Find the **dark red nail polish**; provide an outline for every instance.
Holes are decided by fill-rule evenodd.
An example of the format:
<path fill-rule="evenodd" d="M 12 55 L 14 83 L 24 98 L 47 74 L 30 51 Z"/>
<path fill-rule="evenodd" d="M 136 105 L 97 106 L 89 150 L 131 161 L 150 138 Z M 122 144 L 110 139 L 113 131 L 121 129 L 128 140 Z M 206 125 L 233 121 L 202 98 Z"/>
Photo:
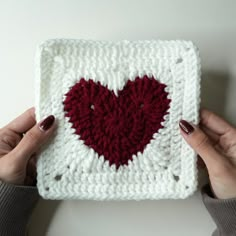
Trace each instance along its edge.
<path fill-rule="evenodd" d="M 49 116 L 42 121 L 39 126 L 40 129 L 44 131 L 46 131 L 51 127 L 54 122 L 55 118 L 53 115 L 51 115 Z"/>
<path fill-rule="evenodd" d="M 190 134 L 194 131 L 194 127 L 186 121 L 184 120 L 182 120 L 179 122 L 179 126 L 183 132 L 189 135 Z"/>

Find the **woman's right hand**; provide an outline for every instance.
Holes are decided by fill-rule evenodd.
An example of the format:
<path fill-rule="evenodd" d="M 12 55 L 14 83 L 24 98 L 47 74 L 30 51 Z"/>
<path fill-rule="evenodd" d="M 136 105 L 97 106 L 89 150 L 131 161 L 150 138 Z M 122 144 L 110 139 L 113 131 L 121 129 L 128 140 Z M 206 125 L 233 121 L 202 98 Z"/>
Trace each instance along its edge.
<path fill-rule="evenodd" d="M 236 198 L 236 128 L 232 126 L 224 120 L 212 112 L 205 110 L 201 110 L 201 119 L 200 128 L 183 120 L 179 123 L 181 129 L 181 133 L 184 138 L 189 145 L 198 153 L 205 163 L 208 170 L 210 182 L 213 194 L 216 198 L 223 199 Z"/>

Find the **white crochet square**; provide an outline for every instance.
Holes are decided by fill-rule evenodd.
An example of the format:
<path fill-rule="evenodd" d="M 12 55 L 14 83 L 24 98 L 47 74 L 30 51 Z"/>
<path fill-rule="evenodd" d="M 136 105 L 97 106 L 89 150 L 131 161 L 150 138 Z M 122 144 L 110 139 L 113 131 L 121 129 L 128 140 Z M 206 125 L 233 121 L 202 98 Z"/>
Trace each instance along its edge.
<path fill-rule="evenodd" d="M 43 146 L 37 163 L 37 186 L 42 197 L 49 199 L 83 199 L 106 200 L 176 199 L 189 197 L 196 190 L 197 179 L 196 155 L 181 137 L 178 125 L 179 119 L 185 119 L 196 124 L 198 123 L 198 117 L 200 97 L 200 66 L 198 50 L 191 41 L 123 41 L 115 42 L 63 39 L 53 39 L 42 43 L 37 50 L 36 61 L 36 78 L 35 82 L 36 104 L 36 118 L 38 122 L 50 114 L 56 116 L 58 128 L 49 142 Z M 168 96 L 171 100 L 170 107 L 163 123 L 164 127 L 154 134 L 153 138 L 143 151 L 133 155 L 133 160 L 127 165 L 122 165 L 117 169 L 91 148 L 85 145 L 74 132 L 71 124 L 65 114 L 63 108 L 63 102 L 69 89 L 82 78 L 99 81 L 110 90 L 116 92 L 124 87 L 128 79 L 132 81 L 137 76 L 145 75 L 153 76 L 159 81 L 167 85 L 165 89 L 169 94 Z"/>

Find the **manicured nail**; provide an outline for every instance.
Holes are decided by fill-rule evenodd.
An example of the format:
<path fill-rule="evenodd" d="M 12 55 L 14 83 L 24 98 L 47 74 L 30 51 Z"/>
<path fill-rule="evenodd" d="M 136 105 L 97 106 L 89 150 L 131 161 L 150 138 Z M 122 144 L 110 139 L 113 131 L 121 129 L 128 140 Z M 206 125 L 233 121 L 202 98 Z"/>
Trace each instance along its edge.
<path fill-rule="evenodd" d="M 40 123 L 39 127 L 42 131 L 46 131 L 53 125 L 55 118 L 53 115 L 51 115 L 46 118 Z"/>
<path fill-rule="evenodd" d="M 179 122 L 179 126 L 183 132 L 187 134 L 187 135 L 191 134 L 194 130 L 193 126 L 186 121 L 184 120 L 182 120 Z"/>

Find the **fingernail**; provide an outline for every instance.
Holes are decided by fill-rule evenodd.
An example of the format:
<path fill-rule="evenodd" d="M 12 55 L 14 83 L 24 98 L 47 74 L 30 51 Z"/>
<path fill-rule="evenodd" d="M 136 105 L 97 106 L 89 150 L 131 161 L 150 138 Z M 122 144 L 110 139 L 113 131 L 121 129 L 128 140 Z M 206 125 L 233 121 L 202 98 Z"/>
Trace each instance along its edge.
<path fill-rule="evenodd" d="M 179 127 L 180 127 L 182 131 L 188 135 L 192 133 L 194 130 L 193 126 L 188 123 L 187 121 L 183 120 L 182 119 L 179 123 Z"/>
<path fill-rule="evenodd" d="M 51 115 L 49 116 L 42 121 L 39 126 L 39 127 L 42 131 L 46 131 L 51 127 L 54 122 L 55 118 L 53 115 Z"/>

